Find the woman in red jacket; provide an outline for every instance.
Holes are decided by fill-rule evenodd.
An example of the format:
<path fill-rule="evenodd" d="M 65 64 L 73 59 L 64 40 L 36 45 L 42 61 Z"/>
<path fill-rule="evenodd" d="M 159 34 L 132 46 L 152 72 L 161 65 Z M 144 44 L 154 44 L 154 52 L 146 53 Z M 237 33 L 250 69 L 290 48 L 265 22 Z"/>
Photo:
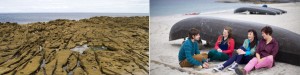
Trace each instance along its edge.
<path fill-rule="evenodd" d="M 234 52 L 234 47 L 235 43 L 233 38 L 232 35 L 232 28 L 228 27 L 225 27 L 223 31 L 223 34 L 219 36 L 216 43 L 215 44 L 215 48 L 209 51 L 208 55 L 209 61 L 216 60 L 224 61 L 229 59 L 232 55 L 233 50 Z"/>

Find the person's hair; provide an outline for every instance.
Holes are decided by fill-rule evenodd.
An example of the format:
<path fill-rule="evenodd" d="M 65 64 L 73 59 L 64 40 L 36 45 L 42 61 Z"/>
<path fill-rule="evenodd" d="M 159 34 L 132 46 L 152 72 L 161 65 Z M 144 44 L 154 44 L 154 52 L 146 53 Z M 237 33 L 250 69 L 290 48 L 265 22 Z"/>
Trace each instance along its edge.
<path fill-rule="evenodd" d="M 198 29 L 194 28 L 190 29 L 190 30 L 188 34 L 189 39 L 194 39 L 192 36 L 198 35 L 200 32 Z"/>
<path fill-rule="evenodd" d="M 232 38 L 232 28 L 228 26 L 227 25 L 224 29 L 228 31 L 228 38 Z"/>
<path fill-rule="evenodd" d="M 253 33 L 254 37 L 253 41 L 250 43 L 250 48 L 252 48 L 257 45 L 258 40 L 257 33 L 254 29 L 250 29 L 249 28 L 248 33 L 251 32 Z"/>
<path fill-rule="evenodd" d="M 224 29 L 228 31 L 228 38 L 225 40 L 223 41 L 226 41 L 228 44 L 229 46 L 229 44 L 228 40 L 232 38 L 232 28 L 228 26 L 227 25 Z M 217 43 L 222 44 L 220 43 L 224 40 L 222 39 L 221 39 L 217 41 L 219 42 Z M 224 37 L 223 35 L 222 38 Z"/>
<path fill-rule="evenodd" d="M 272 29 L 270 26 L 266 26 L 260 30 L 262 31 L 260 32 L 264 32 L 265 34 L 272 35 L 273 30 Z"/>

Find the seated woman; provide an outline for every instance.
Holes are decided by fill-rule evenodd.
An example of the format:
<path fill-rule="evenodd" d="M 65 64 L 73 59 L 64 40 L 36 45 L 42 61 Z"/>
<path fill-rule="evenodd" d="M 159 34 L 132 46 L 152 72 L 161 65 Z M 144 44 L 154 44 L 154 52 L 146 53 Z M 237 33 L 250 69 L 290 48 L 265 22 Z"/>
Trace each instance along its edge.
<path fill-rule="evenodd" d="M 268 26 L 265 27 L 261 29 L 263 30 L 261 30 L 263 39 L 259 41 L 258 45 L 257 46 L 256 52 L 254 53 L 256 53 L 256 57 L 252 58 L 243 69 L 235 69 L 235 72 L 239 75 L 244 75 L 248 73 L 255 67 L 255 69 L 259 69 L 264 67 L 269 68 L 271 68 L 272 67 L 274 63 L 274 59 L 278 51 L 279 47 L 278 43 L 275 38 L 274 38 L 270 35 L 272 35 L 272 28 Z"/>
<path fill-rule="evenodd" d="M 198 42 L 196 41 L 200 39 L 200 37 L 199 30 L 198 30 L 194 28 L 193 28 L 189 31 L 188 38 L 183 44 L 180 49 L 178 56 L 179 61 L 179 65 L 182 67 L 194 67 L 198 70 L 199 70 L 203 67 L 204 68 L 208 68 L 209 65 L 208 64 L 206 61 L 207 57 L 207 53 L 204 53 L 200 54 L 200 51 L 198 47 Z"/>
<path fill-rule="evenodd" d="M 231 57 L 231 58 L 221 65 L 219 65 L 215 68 L 213 70 L 217 72 L 221 71 L 228 66 L 231 65 L 231 67 L 227 68 L 231 71 L 233 71 L 236 67 L 237 69 L 238 64 L 246 64 L 252 59 L 256 49 L 256 46 L 258 42 L 257 32 L 253 29 L 249 29 L 251 30 L 248 30 L 248 39 L 245 39 L 244 43 L 243 44 L 240 48 L 236 50 L 237 54 Z"/>
<path fill-rule="evenodd" d="M 217 60 L 224 61 L 230 59 L 228 58 L 232 56 L 232 51 L 233 53 L 235 43 L 233 38 L 232 37 L 232 28 L 228 27 L 225 27 L 223 31 L 223 35 L 220 35 L 218 38 L 216 43 L 215 44 L 215 49 L 210 50 L 208 53 L 209 62 L 210 61 Z"/>

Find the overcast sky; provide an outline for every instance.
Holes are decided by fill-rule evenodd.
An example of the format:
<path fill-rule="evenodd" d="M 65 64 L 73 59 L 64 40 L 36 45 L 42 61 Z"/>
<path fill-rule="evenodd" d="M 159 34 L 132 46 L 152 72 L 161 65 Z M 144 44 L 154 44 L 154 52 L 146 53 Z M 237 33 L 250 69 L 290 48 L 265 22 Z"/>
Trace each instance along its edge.
<path fill-rule="evenodd" d="M 149 13 L 149 0 L 1 0 L 0 3 L 0 13 L 9 13 L 11 12 L 16 13 L 21 12 L 19 13 L 34 12 L 88 12 L 107 13 Z"/>

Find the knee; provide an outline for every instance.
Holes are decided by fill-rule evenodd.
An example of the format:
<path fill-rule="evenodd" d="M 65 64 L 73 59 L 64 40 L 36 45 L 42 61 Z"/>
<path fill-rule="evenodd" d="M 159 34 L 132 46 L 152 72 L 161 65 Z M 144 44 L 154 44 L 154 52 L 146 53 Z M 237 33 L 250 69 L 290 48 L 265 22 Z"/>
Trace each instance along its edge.
<path fill-rule="evenodd" d="M 217 51 L 213 49 L 208 52 L 208 57 L 211 57 L 215 55 L 216 52 Z"/>
<path fill-rule="evenodd" d="M 251 63 L 257 63 L 258 61 L 259 60 L 255 57 L 253 58 L 248 62 Z"/>
<path fill-rule="evenodd" d="M 209 54 L 217 52 L 215 49 L 212 49 L 208 52 Z"/>
<path fill-rule="evenodd" d="M 267 55 L 267 58 L 272 59 L 274 58 L 273 55 L 269 55 L 268 57 Z"/>
<path fill-rule="evenodd" d="M 203 58 L 208 58 L 208 54 L 206 53 L 201 53 L 201 56 L 205 57 Z"/>
<path fill-rule="evenodd" d="M 267 59 L 272 62 L 273 62 L 274 59 L 272 55 L 268 55 L 270 56 L 267 56 Z"/>

